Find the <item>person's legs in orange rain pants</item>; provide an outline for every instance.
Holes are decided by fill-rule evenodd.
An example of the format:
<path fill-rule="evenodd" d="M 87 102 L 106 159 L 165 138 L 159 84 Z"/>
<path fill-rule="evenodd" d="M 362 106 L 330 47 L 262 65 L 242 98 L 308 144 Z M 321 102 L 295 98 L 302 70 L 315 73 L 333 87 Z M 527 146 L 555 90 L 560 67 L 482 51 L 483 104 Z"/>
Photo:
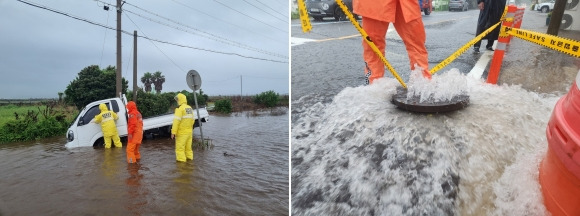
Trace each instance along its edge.
<path fill-rule="evenodd" d="M 396 22 L 393 23 L 397 32 L 404 42 L 409 57 L 411 70 L 415 69 L 415 64 L 424 69 L 423 74 L 426 77 L 430 78 L 430 73 L 428 73 L 428 54 L 425 46 L 426 34 L 425 36 L 424 26 L 421 18 L 405 23 L 401 8 L 399 4 L 397 4 Z M 382 78 L 384 75 L 385 68 L 384 64 L 377 55 L 371 48 L 363 38 L 363 56 L 366 64 L 365 71 L 365 75 L 370 85 L 376 79 Z M 365 17 L 363 17 L 363 28 L 380 51 L 384 56 L 386 44 L 385 36 L 388 29 L 389 23 Z"/>
<path fill-rule="evenodd" d="M 130 163 L 135 163 L 139 161 L 141 157 L 140 158 L 139 148 L 141 144 L 142 140 L 142 131 L 135 131 L 134 134 L 130 134 L 128 138 L 128 142 L 126 152 L 127 158 L 127 162 Z"/>

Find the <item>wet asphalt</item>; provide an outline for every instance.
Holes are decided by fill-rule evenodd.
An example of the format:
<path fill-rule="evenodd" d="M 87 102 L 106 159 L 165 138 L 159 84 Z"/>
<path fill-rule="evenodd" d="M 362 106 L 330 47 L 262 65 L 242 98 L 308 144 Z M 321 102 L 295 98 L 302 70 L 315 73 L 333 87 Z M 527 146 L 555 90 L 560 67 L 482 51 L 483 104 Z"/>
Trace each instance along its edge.
<path fill-rule="evenodd" d="M 349 21 L 336 21 L 331 18 L 326 18 L 322 21 L 311 21 L 313 31 L 306 33 L 302 32 L 299 20 L 292 20 L 291 27 L 291 77 L 292 101 L 296 101 L 316 91 L 318 99 L 307 101 L 327 102 L 331 101 L 333 96 L 345 88 L 363 85 L 364 81 L 363 73 L 364 61 L 362 57 L 362 42 L 358 32 Z M 578 69 L 575 63 L 578 59 L 520 39 L 514 38 L 511 42 L 505 55 L 500 78 L 498 84 L 512 84 L 519 85 L 528 90 L 549 93 L 567 91 Z M 474 36 L 479 10 L 470 10 L 463 12 L 434 12 L 429 15 L 422 15 L 427 37 L 426 46 L 429 53 L 429 67 L 432 68 L 471 40 Z M 408 57 L 403 41 L 393 30 L 387 34 L 386 57 L 403 80 L 407 82 L 410 71 Z M 545 33 L 548 28 L 545 24 L 546 14 L 535 11 L 525 10 L 521 29 Z M 468 73 L 480 58 L 481 54 L 474 54 L 471 48 L 439 72 L 443 72 L 455 67 L 464 73 Z M 578 31 L 572 31 L 560 30 L 559 36 L 570 38 L 578 40 Z M 294 43 L 297 38 L 312 40 L 298 45 Z M 489 63 L 482 78 L 486 79 Z M 384 76 L 393 77 L 387 70 Z M 483 40 L 482 47 L 487 43 Z"/>

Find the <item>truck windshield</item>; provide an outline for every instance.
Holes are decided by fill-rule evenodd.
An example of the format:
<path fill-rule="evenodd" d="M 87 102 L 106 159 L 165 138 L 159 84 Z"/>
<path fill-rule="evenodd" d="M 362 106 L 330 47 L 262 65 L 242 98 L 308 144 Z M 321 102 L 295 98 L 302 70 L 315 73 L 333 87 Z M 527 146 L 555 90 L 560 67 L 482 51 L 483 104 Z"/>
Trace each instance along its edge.
<path fill-rule="evenodd" d="M 100 110 L 98 105 L 97 105 L 90 108 L 89 109 L 81 118 L 79 121 L 78 125 L 80 126 L 88 124 L 94 117 L 96 115 L 100 113 Z"/>

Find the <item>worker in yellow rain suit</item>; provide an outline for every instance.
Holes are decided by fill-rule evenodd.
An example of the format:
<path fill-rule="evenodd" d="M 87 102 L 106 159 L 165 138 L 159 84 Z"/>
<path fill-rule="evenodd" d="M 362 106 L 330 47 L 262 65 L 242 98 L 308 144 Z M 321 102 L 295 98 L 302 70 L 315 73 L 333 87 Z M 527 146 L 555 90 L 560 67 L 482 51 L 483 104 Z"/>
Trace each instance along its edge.
<path fill-rule="evenodd" d="M 174 118 L 171 133 L 171 138 L 175 140 L 176 150 L 176 160 L 179 161 L 184 162 L 188 159 L 193 160 L 192 141 L 194 119 L 195 121 L 193 109 L 187 104 L 187 99 L 185 95 L 179 92 L 175 98 L 179 106 L 179 107 L 175 109 Z"/>
<path fill-rule="evenodd" d="M 106 104 L 100 104 L 99 107 L 101 113 L 100 113 L 94 117 L 95 123 L 101 124 L 101 127 L 105 144 L 105 148 L 111 148 L 111 139 L 113 140 L 115 147 L 123 147 L 119 137 L 115 122 L 118 118 L 115 112 L 109 111 Z"/>
<path fill-rule="evenodd" d="M 428 70 L 428 55 L 425 44 L 426 36 L 422 20 L 420 7 L 417 0 L 354 0 L 353 5 L 354 13 L 362 16 L 363 28 L 380 51 L 384 56 L 386 43 L 385 36 L 389 27 L 389 23 L 393 23 L 394 27 L 404 43 L 409 57 L 411 70 L 415 70 L 415 64 L 422 68 L 423 76 L 430 79 L 431 75 Z M 366 63 L 365 74 L 367 84 L 371 84 L 376 79 L 384 77 L 385 66 L 378 56 L 374 53 L 368 44 L 363 40 L 363 57 Z"/>

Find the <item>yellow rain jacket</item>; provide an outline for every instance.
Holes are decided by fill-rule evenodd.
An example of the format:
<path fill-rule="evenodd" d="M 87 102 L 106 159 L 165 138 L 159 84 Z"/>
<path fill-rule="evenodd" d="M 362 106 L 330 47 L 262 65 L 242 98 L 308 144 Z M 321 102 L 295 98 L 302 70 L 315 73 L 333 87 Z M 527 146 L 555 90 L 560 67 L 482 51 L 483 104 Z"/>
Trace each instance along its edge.
<path fill-rule="evenodd" d="M 185 95 L 179 93 L 176 97 L 177 103 L 180 105 L 175 110 L 174 118 L 172 128 L 172 134 L 175 135 L 176 144 L 176 149 L 175 149 L 177 161 L 186 162 L 186 159 L 193 160 L 192 142 L 194 118 L 194 113 L 192 108 L 187 104 L 187 100 Z"/>
<path fill-rule="evenodd" d="M 99 107 L 101 113 L 95 116 L 95 123 L 100 124 L 102 129 L 103 135 L 104 137 L 115 136 L 113 135 L 118 135 L 115 122 L 118 118 L 117 114 L 113 112 L 108 110 L 107 106 L 104 104 L 100 104 Z"/>
<path fill-rule="evenodd" d="M 181 93 L 176 96 L 179 107 L 175 109 L 175 111 L 173 123 L 171 133 L 177 135 L 187 135 L 187 134 L 191 135 L 193 130 L 194 119 L 195 119 L 194 111 L 188 104 L 187 106 L 187 101 L 186 96 Z"/>

